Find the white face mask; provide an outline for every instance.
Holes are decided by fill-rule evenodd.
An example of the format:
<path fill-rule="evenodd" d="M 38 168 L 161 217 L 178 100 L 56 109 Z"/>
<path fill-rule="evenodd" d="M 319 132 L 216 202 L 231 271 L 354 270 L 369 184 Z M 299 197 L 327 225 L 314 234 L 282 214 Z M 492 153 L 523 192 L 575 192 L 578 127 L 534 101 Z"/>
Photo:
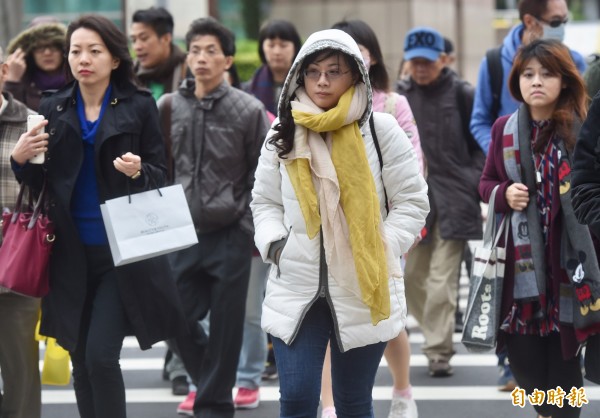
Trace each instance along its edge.
<path fill-rule="evenodd" d="M 566 23 L 562 23 L 556 27 L 552 27 L 544 23 L 542 23 L 543 30 L 542 39 L 553 39 L 558 40 L 562 42 L 564 40 Z"/>

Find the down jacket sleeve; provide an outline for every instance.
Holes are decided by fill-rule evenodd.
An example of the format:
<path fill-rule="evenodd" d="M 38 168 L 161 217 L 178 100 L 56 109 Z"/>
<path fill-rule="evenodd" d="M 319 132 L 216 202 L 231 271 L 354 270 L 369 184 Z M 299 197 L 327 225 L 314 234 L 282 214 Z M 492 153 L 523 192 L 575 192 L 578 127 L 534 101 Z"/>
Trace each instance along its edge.
<path fill-rule="evenodd" d="M 268 140 L 275 132 L 270 130 L 262 147 L 255 175 L 255 180 L 252 195 L 251 207 L 255 231 L 255 244 L 264 261 L 274 263 L 268 256 L 270 244 L 287 237 L 288 231 L 284 224 L 284 213 L 282 193 L 281 188 L 282 180 L 279 162 L 275 148 L 268 144 Z M 279 122 L 275 119 L 273 126 Z"/>
<path fill-rule="evenodd" d="M 394 251 L 395 255 L 399 257 L 407 252 L 416 240 L 425 224 L 425 220 L 430 208 L 427 193 L 427 185 L 420 171 L 418 160 L 411 142 L 392 116 L 381 113 L 374 113 L 375 130 L 382 155 L 383 169 L 378 179 L 379 163 L 377 157 L 377 168 L 372 168 L 379 195 L 383 196 L 383 189 L 379 190 L 380 185 L 385 188 L 389 202 L 389 213 L 385 219 L 384 225 L 387 239 Z M 371 133 L 367 131 L 365 136 L 371 140 L 367 142 L 368 156 L 377 151 L 369 149 L 374 146 Z M 383 200 L 381 205 L 385 206 Z"/>

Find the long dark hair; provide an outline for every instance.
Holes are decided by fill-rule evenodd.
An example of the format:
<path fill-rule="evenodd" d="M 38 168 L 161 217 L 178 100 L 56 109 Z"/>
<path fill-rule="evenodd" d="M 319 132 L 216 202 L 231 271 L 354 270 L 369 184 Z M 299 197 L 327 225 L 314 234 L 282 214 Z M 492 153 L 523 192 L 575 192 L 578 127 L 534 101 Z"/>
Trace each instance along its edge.
<path fill-rule="evenodd" d="M 375 90 L 389 91 L 389 77 L 384 62 L 383 56 L 376 34 L 368 24 L 361 20 L 346 20 L 335 23 L 331 29 L 338 29 L 347 33 L 359 44 L 363 46 L 368 50 L 372 60 L 369 70 L 369 76 L 372 88 Z"/>
<path fill-rule="evenodd" d="M 290 99 L 287 103 L 285 108 L 279 115 L 279 123 L 273 128 L 276 133 L 267 140 L 267 144 L 272 145 L 277 149 L 279 158 L 284 158 L 293 149 L 295 128 L 295 123 L 291 111 L 291 101 L 294 97 L 290 97 Z M 353 76 L 360 81 L 362 78 L 358 65 L 352 57 L 340 51 L 332 49 L 324 49 L 312 53 L 305 57 L 298 70 L 299 74 L 297 81 L 297 86 L 304 86 L 304 71 L 312 63 L 324 60 L 331 57 L 343 58 L 348 66 Z M 294 89 L 297 87 L 289 85 L 288 89 Z"/>
<path fill-rule="evenodd" d="M 72 33 L 78 29 L 83 28 L 96 32 L 100 37 L 113 57 L 120 61 L 118 67 L 111 72 L 111 82 L 116 85 L 124 85 L 128 83 L 136 84 L 133 68 L 133 61 L 128 49 L 128 44 L 126 36 L 123 33 L 112 21 L 105 17 L 97 14 L 87 14 L 70 23 L 67 30 L 66 39 L 66 50 L 68 55 L 70 50 Z M 73 79 L 72 72 L 68 72 L 69 79 Z"/>
<path fill-rule="evenodd" d="M 537 141 L 533 146 L 535 152 L 541 152 L 546 146 L 548 141 L 554 132 L 564 141 L 567 149 L 573 150 L 576 140 L 572 127 L 576 116 L 583 122 L 587 113 L 587 95 L 584 82 L 574 63 L 568 48 L 559 41 L 539 39 L 521 47 L 516 56 L 509 76 L 508 83 L 510 92 L 517 101 L 524 102 L 520 86 L 520 76 L 528 64 L 533 59 L 537 59 L 543 67 L 553 75 L 560 76 L 564 86 L 561 90 L 549 125 L 541 131 Z"/>

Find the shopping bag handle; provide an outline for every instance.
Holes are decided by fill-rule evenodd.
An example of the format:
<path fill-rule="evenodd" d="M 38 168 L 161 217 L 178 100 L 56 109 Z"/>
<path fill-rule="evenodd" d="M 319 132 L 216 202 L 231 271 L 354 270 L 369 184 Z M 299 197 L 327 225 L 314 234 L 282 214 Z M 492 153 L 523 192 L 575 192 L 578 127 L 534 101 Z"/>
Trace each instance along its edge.
<path fill-rule="evenodd" d="M 149 178 L 150 182 L 154 184 L 155 187 L 158 192 L 160 197 L 164 197 L 156 181 L 152 175 L 151 174 L 149 170 L 145 170 L 144 173 Z M 136 143 L 133 138 L 133 137 L 134 136 L 130 137 L 130 143 L 131 149 L 134 154 L 140 155 L 139 149 L 136 145 Z M 127 184 L 128 203 L 131 204 L 132 200 L 131 201 L 130 181 L 128 181 Z"/>
<path fill-rule="evenodd" d="M 42 188 L 37 200 L 33 205 L 32 202 L 32 190 L 29 186 L 29 206 L 33 206 L 33 212 L 26 229 L 31 230 L 34 226 L 41 213 L 42 209 L 42 205 L 45 205 L 46 201 L 46 197 L 47 183 L 45 176 L 44 178 Z M 25 183 L 21 183 L 20 189 L 17 198 L 16 204 L 11 219 L 11 223 L 15 224 L 22 210 L 22 202 L 25 189 L 28 187 Z"/>
<path fill-rule="evenodd" d="M 154 186 L 160 197 L 164 197 L 156 181 L 149 171 L 145 171 L 145 175 L 147 175 L 150 181 Z M 130 187 L 130 182 L 127 182 L 128 203 L 131 204 L 132 202 Z"/>
<path fill-rule="evenodd" d="M 499 184 L 494 187 L 489 200 L 488 213 L 487 220 L 483 236 L 484 248 L 496 248 L 502 231 L 504 232 L 505 247 L 507 246 L 508 234 L 510 227 L 510 218 L 511 212 L 503 215 L 499 226 L 497 229 L 496 227 L 495 198 L 500 186 Z"/>

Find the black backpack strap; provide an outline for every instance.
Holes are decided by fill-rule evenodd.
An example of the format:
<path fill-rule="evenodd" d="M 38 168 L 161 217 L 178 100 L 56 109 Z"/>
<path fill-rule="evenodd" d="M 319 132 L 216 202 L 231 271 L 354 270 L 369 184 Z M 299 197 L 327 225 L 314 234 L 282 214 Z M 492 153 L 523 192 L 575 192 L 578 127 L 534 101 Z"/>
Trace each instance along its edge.
<path fill-rule="evenodd" d="M 380 164 L 381 174 L 383 169 L 383 160 L 381 151 L 376 133 L 373 114 L 372 112 L 369 118 L 369 124 L 372 136 L 373 142 L 375 146 L 379 161 Z M 387 193 L 385 188 L 385 184 L 382 176 L 382 180 L 385 202 L 386 212 L 389 213 L 389 209 Z"/>
<path fill-rule="evenodd" d="M 500 109 L 500 103 L 503 84 L 503 71 L 501 59 L 502 46 L 490 49 L 486 52 L 487 68 L 490 78 L 490 82 L 492 94 L 492 103 L 491 114 L 494 120 L 498 118 Z"/>
<path fill-rule="evenodd" d="M 470 152 L 476 151 L 481 149 L 478 143 L 472 134 L 469 127 L 473 106 L 473 99 L 474 95 L 473 91 L 467 91 L 471 88 L 468 82 L 461 80 L 457 80 L 456 89 L 456 100 L 461 121 L 464 137 L 467 142 Z"/>
<path fill-rule="evenodd" d="M 172 149 L 171 128 L 172 100 L 172 94 L 168 94 L 164 96 L 164 103 L 160 115 L 161 128 L 163 135 L 165 147 L 166 162 L 167 170 L 167 178 L 170 184 L 174 181 L 174 173 Z"/>

